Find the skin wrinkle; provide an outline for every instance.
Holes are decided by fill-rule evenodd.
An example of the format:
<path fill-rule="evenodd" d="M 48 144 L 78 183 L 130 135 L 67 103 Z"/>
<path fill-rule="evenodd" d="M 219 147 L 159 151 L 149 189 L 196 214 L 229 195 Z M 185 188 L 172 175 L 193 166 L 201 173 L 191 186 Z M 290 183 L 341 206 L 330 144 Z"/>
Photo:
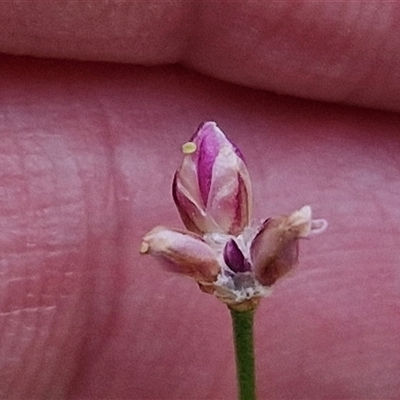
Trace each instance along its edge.
<path fill-rule="evenodd" d="M 104 271 L 95 275 L 93 280 L 92 291 L 95 297 L 82 299 L 90 304 L 86 317 L 87 330 L 93 330 L 93 333 L 88 333 L 85 337 L 80 350 L 79 364 L 71 377 L 72 387 L 75 385 L 79 386 L 93 360 L 102 357 L 102 352 L 108 338 L 113 330 L 116 323 L 115 319 L 120 305 L 120 297 L 123 293 L 125 282 L 121 281 L 122 274 L 120 273 L 124 251 L 116 253 L 115 249 L 120 249 L 124 247 L 121 232 L 125 231 L 123 225 L 126 200 L 130 198 L 126 193 L 126 179 L 120 171 L 115 153 L 118 143 L 114 134 L 112 119 L 108 111 L 108 93 L 98 92 L 96 98 L 96 122 L 99 126 L 99 143 L 102 148 L 101 155 L 104 159 L 104 163 L 107 167 L 107 173 L 104 191 L 106 195 L 101 201 L 108 208 L 112 208 L 112 215 L 105 219 L 101 218 L 96 214 L 87 220 L 92 220 L 91 226 L 88 230 L 88 235 L 93 234 L 94 236 L 101 235 L 106 224 L 111 232 L 109 241 L 95 258 L 102 257 L 103 261 L 99 264 L 106 267 Z M 93 214 L 92 201 L 87 201 L 87 215 Z M 91 246 L 91 240 L 87 239 L 88 254 L 92 253 Z M 119 287 L 113 291 L 109 294 L 110 287 Z M 88 264 L 94 263 L 89 258 Z"/>
<path fill-rule="evenodd" d="M 43 290 L 43 280 L 36 280 L 36 282 L 28 277 L 29 278 L 8 279 L 8 286 L 5 290 L 8 295 L 3 297 L 8 299 L 8 303 L 5 299 L 4 308 L 11 310 L 2 314 L 5 318 L 6 315 L 13 317 L 22 310 L 30 310 L 37 313 L 40 319 L 40 312 L 45 309 L 42 307 L 32 307 L 27 308 L 24 303 L 40 302 L 40 298 L 36 296 L 27 296 L 30 294 L 38 290 L 40 294 Z M 38 248 L 33 251 L 29 249 L 24 249 L 24 236 L 23 236 L 15 230 L 15 234 L 20 236 L 22 240 L 17 248 L 12 249 L 12 254 L 8 254 L 9 257 L 16 253 L 24 253 L 32 258 L 38 253 Z M 9 350 L 11 355 L 17 351 L 17 343 L 23 338 L 24 330 L 19 330 L 17 325 L 10 328 L 20 332 L 18 335 L 14 335 L 14 342 Z M 11 218 L 17 217 L 15 222 L 24 220 L 27 215 L 30 221 L 29 215 L 25 207 L 18 208 L 17 204 L 13 204 L 14 210 L 20 211 L 15 215 L 11 214 Z M 25 206 L 32 204 L 32 198 L 28 194 L 33 192 L 30 191 L 31 183 L 29 179 L 26 178 L 23 193 L 25 193 L 26 202 Z M 17 138 L 13 139 L 16 146 L 16 154 L 20 155 L 19 159 L 23 160 L 25 156 L 25 146 L 20 144 Z M 29 358 L 25 362 L 18 364 L 24 369 L 20 369 L 14 372 L 16 376 L 27 368 L 25 375 L 29 376 L 31 370 L 29 367 Z M 26 174 L 27 171 L 24 167 L 23 162 L 19 162 L 19 176 L 29 177 L 29 174 Z M 31 337 L 31 344 L 36 343 L 36 347 L 39 343 L 37 336 Z M 5 391 L 7 387 L 11 387 L 13 381 L 11 380 L 8 385 L 2 385 Z M 6 318 L 6 325 L 3 324 L 3 329 L 7 329 L 7 321 L 13 321 L 9 318 Z M 18 320 L 21 325 L 24 316 L 22 314 Z M 21 304 L 11 299 L 20 299 Z M 34 288 L 39 283 L 39 288 L 33 290 L 32 284 Z M 21 293 L 21 297 L 15 296 L 15 293 Z M 30 352 L 25 352 L 25 357 L 29 354 L 32 356 Z M 3 253 L 5 249 L 3 245 L 2 249 Z M 18 386 L 22 391 L 22 385 Z M 35 323 L 39 324 L 38 318 Z M 9 391 L 6 397 L 10 396 Z M 14 199 L 8 199 L 12 202 Z M 41 248 L 41 252 L 45 251 Z M 37 210 L 33 209 L 34 213 Z M 54 302 L 54 299 L 49 300 Z M 35 239 L 38 240 L 37 236 Z"/>
<path fill-rule="evenodd" d="M 389 9 L 385 14 L 381 9 L 375 9 L 373 3 L 370 5 L 371 9 L 358 9 L 355 20 L 359 24 L 362 34 L 357 39 L 355 46 L 362 42 L 368 43 L 369 47 L 366 51 L 359 54 L 360 59 L 365 60 L 363 69 L 359 68 L 359 73 L 355 75 L 354 88 L 349 88 L 347 99 L 363 97 L 363 92 L 368 95 L 371 90 L 371 83 L 376 77 L 376 71 L 380 71 L 381 66 L 390 65 L 390 59 L 398 52 L 390 46 L 390 38 L 386 35 L 387 30 L 391 31 L 391 14 Z M 369 61 L 368 53 L 375 54 L 375 57 Z M 377 85 L 384 84 L 379 82 L 379 73 Z M 382 7 L 387 7 L 387 4 L 383 3 Z M 396 73 L 394 68 L 391 73 Z"/>
<path fill-rule="evenodd" d="M 34 346 L 40 351 L 44 351 L 43 345 L 47 342 L 43 342 L 40 338 L 46 339 L 51 331 L 50 328 L 45 328 L 54 321 L 54 306 L 51 307 L 38 307 L 21 310 L 24 315 L 17 314 L 11 314 L 7 316 L 7 321 L 16 321 L 16 324 L 11 325 L 10 332 L 13 333 L 14 338 L 13 345 L 10 347 L 9 352 L 13 357 L 20 357 L 19 362 L 15 362 L 17 370 L 14 369 L 13 374 L 9 374 L 11 375 L 7 386 L 4 381 L 2 386 L 3 392 L 3 398 L 11 398 L 16 393 L 11 390 L 13 383 L 18 375 L 18 374 L 22 374 L 26 377 L 23 385 L 17 385 L 19 392 L 29 383 L 30 379 L 27 379 L 33 374 L 37 375 L 32 369 L 30 360 L 35 357 Z M 30 336 L 30 341 L 21 348 L 20 341 L 24 334 L 26 334 L 26 329 L 23 323 L 27 310 L 32 315 L 37 316 L 33 321 L 32 320 L 35 334 Z M 46 318 L 46 326 L 44 323 L 43 316 L 48 314 L 50 318 Z M 41 369 L 36 368 L 37 371 L 41 371 Z M 41 326 L 40 329 L 36 327 Z"/>
<path fill-rule="evenodd" d="M 24 385 L 20 384 L 16 385 L 20 394 L 25 390 L 35 389 L 29 377 L 35 376 L 36 383 L 41 381 L 39 371 L 46 371 L 46 368 L 42 368 L 39 363 L 37 367 L 32 369 L 36 362 L 38 356 L 37 351 L 43 351 L 49 348 L 47 339 L 50 335 L 57 336 L 57 326 L 55 316 L 58 315 L 53 313 L 44 319 L 45 315 L 43 314 L 56 309 L 54 306 L 26 308 L 26 304 L 21 306 L 23 307 L 3 314 L 5 315 L 9 314 L 7 321 L 10 321 L 11 317 L 18 321 L 18 325 L 11 326 L 11 332 L 18 332 L 18 334 L 14 334 L 15 339 L 14 344 L 9 350 L 11 354 L 15 354 L 18 350 L 20 341 L 23 340 L 25 329 L 23 328 L 19 329 L 19 325 L 23 327 L 23 321 L 26 317 L 26 310 L 37 316 L 32 322 L 36 334 L 30 336 L 30 341 L 29 345 L 22 354 L 22 358 L 18 369 L 14 371 L 15 378 L 9 382 L 9 385 L 2 384 L 4 390 L 10 389 L 7 395 L 3 398 L 9 398 L 16 395 L 15 390 L 12 389 L 12 385 L 20 374 L 25 376 Z M 39 298 L 43 299 L 44 283 L 45 282 L 42 278 L 38 283 L 43 282 L 40 286 L 35 289 L 36 295 L 31 298 L 24 296 L 19 297 L 24 301 L 37 302 Z M 25 285 L 27 293 L 32 293 L 32 285 Z M 52 295 L 49 300 L 53 302 L 56 296 Z M 43 356 L 38 359 L 44 360 Z M 48 368 L 48 363 L 44 365 Z M 23 397 L 27 395 L 20 395 Z"/>
<path fill-rule="evenodd" d="M 33 330 L 33 334 L 30 338 L 30 346 L 26 348 L 19 361 L 19 369 L 14 371 L 15 377 L 9 381 L 9 385 L 5 386 L 4 398 L 9 398 L 18 397 L 18 393 L 21 398 L 28 396 L 32 388 L 35 392 L 35 383 L 42 381 L 40 376 L 43 371 L 45 365 L 44 361 L 45 357 L 41 357 L 42 362 L 36 365 L 32 362 L 37 356 L 38 351 L 46 354 L 49 350 L 47 345 L 49 337 L 55 333 L 55 322 L 57 311 L 55 306 L 49 307 L 39 307 L 24 310 L 30 310 L 36 317 L 33 322 L 36 329 Z M 11 348 L 12 355 L 18 351 L 17 347 L 24 334 L 24 329 L 19 329 L 18 326 L 12 328 L 19 333 L 15 335 L 14 352 Z M 23 316 L 18 315 L 18 324 L 23 326 Z M 18 381 L 18 375 L 26 377 L 22 383 Z M 17 390 L 13 389 L 17 386 Z"/>
<path fill-rule="evenodd" d="M 113 2 L 93 2 L 58 1 L 54 3 L 28 2 L 17 5 L 10 2 L 0 3 L 0 50 L 9 53 L 51 57 L 124 62 L 146 65 L 181 63 L 211 76 L 241 84 L 285 94 L 372 107 L 400 110 L 400 90 L 399 67 L 400 29 L 397 23 L 400 7 L 398 2 L 317 2 L 303 1 L 255 2 L 191 2 L 177 0 L 166 2 L 151 1 Z"/>
<path fill-rule="evenodd" d="M 27 275 L 27 279 L 11 280 L 6 290 L 7 295 L 3 297 L 3 307 L 13 312 L 29 308 L 36 311 L 37 318 L 33 322 L 37 328 L 34 335 L 30 335 L 30 343 L 21 356 L 21 362 L 14 367 L 8 375 L 8 386 L 4 380 L 4 398 L 25 397 L 31 392 L 40 393 L 45 387 L 48 391 L 50 378 L 55 387 L 64 379 L 68 379 L 69 372 L 60 374 L 64 365 L 68 366 L 75 350 L 71 354 L 63 355 L 70 324 L 73 315 L 77 315 L 73 305 L 77 299 L 75 290 L 79 285 L 72 290 L 60 282 L 76 282 L 80 274 L 75 275 L 60 273 L 62 268 L 76 269 L 77 265 L 69 264 L 67 259 L 74 255 L 74 248 L 82 247 L 79 243 L 82 226 L 80 222 L 81 207 L 77 197 L 82 196 L 71 185 L 70 173 L 75 174 L 74 158 L 61 157 L 54 140 L 63 142 L 64 138 L 60 136 L 26 134 L 14 136 L 15 152 L 20 160 L 17 177 L 23 177 L 24 187 L 24 202 L 14 202 L 12 198 L 7 199 L 13 207 L 7 218 L 15 224 L 14 235 L 9 243 L 15 245 L 10 248 L 2 247 L 3 256 L 11 260 L 16 272 L 21 271 Z M 3 322 L 3 328 L 10 332 L 15 331 L 13 344 L 9 350 L 11 355 L 19 349 L 18 342 L 23 339 L 24 329 L 20 329 L 25 314 L 18 314 L 18 325 L 14 324 L 8 327 Z M 45 308 L 33 305 L 50 303 L 57 312 L 46 318 L 42 312 Z M 38 280 L 29 279 L 30 272 L 40 265 L 45 265 L 48 261 L 48 269 L 41 267 Z M 32 155 L 43 155 L 32 164 L 23 162 Z M 26 377 L 23 384 L 15 384 L 21 375 Z M 64 362 L 59 363 L 53 354 L 55 350 Z M 38 161 L 42 162 L 42 169 L 36 167 Z M 11 321 L 9 316 L 5 321 L 7 325 Z M 72 336 L 80 334 L 78 329 Z M 9 269 L 11 275 L 14 270 Z M 12 318 L 17 318 L 15 313 Z"/>
<path fill-rule="evenodd" d="M 317 61 L 316 65 L 312 67 L 311 71 L 308 71 L 306 66 L 302 66 L 303 73 L 308 73 L 312 76 L 323 79 L 349 79 L 349 74 L 351 59 L 350 53 L 356 45 L 356 38 L 352 33 L 352 28 L 356 20 L 356 17 L 347 25 L 345 25 L 337 32 L 337 23 L 342 20 L 344 14 L 349 14 L 346 4 L 342 3 L 340 8 L 331 10 L 325 8 L 320 2 L 321 15 L 314 18 L 308 21 L 308 25 L 304 26 L 300 35 L 304 34 L 307 41 L 305 41 L 305 53 L 311 53 L 309 57 L 311 60 L 314 56 Z M 321 58 L 318 53 L 321 45 L 325 47 L 328 42 L 330 47 L 330 52 Z M 295 24 L 300 24 L 304 20 L 307 13 L 303 11 L 299 16 L 295 16 L 295 20 L 299 21 Z M 297 55 L 302 59 L 301 53 Z M 311 35 L 306 32 L 310 31 Z M 317 28 L 313 28 L 316 24 Z"/>
<path fill-rule="evenodd" d="M 109 60 L 124 61 L 133 54 L 138 63 L 153 64 L 163 62 L 174 62 L 180 54 L 182 31 L 188 24 L 186 16 L 187 10 L 178 2 L 167 2 L 161 3 L 157 1 L 143 2 L 83 2 L 66 1 L 53 3 L 33 3 L 27 7 L 23 6 L 16 12 L 10 3 L 1 5 L 3 15 L 10 15 L 5 21 L 3 43 L 8 52 L 16 52 L 20 54 L 27 50 L 27 45 L 32 47 L 26 54 L 67 58 L 72 51 L 74 58 L 83 59 Z M 162 29 L 160 33 L 154 31 L 153 26 L 158 26 Z M 59 47 L 60 42 L 65 42 L 66 47 Z"/>
<path fill-rule="evenodd" d="M 302 92 L 304 96 L 336 101 L 354 101 L 351 96 L 351 91 L 365 92 L 362 76 L 367 73 L 369 77 L 367 88 L 369 101 L 383 83 L 378 81 L 371 91 L 371 85 L 383 75 L 372 69 L 374 61 L 378 56 L 373 46 L 379 48 L 379 40 L 368 40 L 377 29 L 373 22 L 363 27 L 355 17 L 347 27 L 337 27 L 338 19 L 334 21 L 337 11 L 348 14 L 348 3 L 336 3 L 329 6 L 330 3 L 301 3 L 294 6 L 280 6 L 279 12 L 271 17 L 272 25 L 264 17 L 266 13 L 245 10 L 239 20 L 240 10 L 221 9 L 219 13 L 209 6 L 210 10 L 205 12 L 203 30 L 198 33 L 196 52 L 192 54 L 188 64 L 201 71 L 254 86 L 291 94 L 298 94 Z M 375 19 L 382 15 L 381 19 L 392 10 L 389 5 L 375 13 L 369 12 L 368 5 L 363 3 L 358 12 L 363 15 L 374 15 Z M 221 33 L 217 36 L 208 34 L 210 25 L 221 27 Z M 230 18 L 231 24 L 220 24 L 219 20 L 226 17 L 226 12 Z M 396 80 L 390 94 L 395 96 L 398 88 Z M 358 103 L 367 96 L 362 95 L 357 98 Z M 388 58 L 397 52 L 387 51 Z M 276 12 L 275 5 L 271 5 L 271 13 Z M 242 66 L 238 69 L 233 67 L 240 62 Z M 326 8 L 332 6 L 333 12 L 328 12 Z M 383 63 L 383 68 L 388 69 L 387 63 Z M 387 43 L 391 41 L 386 33 Z M 220 37 L 229 37 L 224 41 Z M 390 23 L 385 32 L 391 28 Z M 283 22 L 275 24 L 276 20 Z"/>

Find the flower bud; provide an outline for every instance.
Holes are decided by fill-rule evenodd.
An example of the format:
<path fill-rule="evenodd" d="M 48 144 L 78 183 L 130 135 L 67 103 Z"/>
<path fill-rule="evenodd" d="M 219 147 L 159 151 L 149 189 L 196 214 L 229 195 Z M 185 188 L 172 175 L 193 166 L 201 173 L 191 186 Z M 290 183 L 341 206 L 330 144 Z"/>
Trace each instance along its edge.
<path fill-rule="evenodd" d="M 270 286 L 278 279 L 290 271 L 298 263 L 298 244 L 299 238 L 307 237 L 314 230 L 320 232 L 326 228 L 326 221 L 322 220 L 317 220 L 313 221 L 311 218 L 311 207 L 305 206 L 288 216 L 282 216 L 266 220 L 251 243 L 250 251 L 254 273 L 259 282 L 265 286 Z"/>
<path fill-rule="evenodd" d="M 230 239 L 226 244 L 224 248 L 224 252 L 223 254 L 226 265 L 235 273 L 242 272 L 240 273 L 247 272 L 251 272 L 251 266 L 244 256 L 242 252 L 234 239 Z"/>
<path fill-rule="evenodd" d="M 188 232 L 183 232 L 172 230 L 162 227 L 156 227 L 145 235 L 141 244 L 140 252 L 143 254 L 150 254 L 159 258 L 163 263 L 167 270 L 183 274 L 194 278 L 197 282 L 204 283 L 213 283 L 217 278 L 220 268 L 216 254 L 213 249 L 198 236 Z"/>
<path fill-rule="evenodd" d="M 252 195 L 251 184 L 247 169 L 240 152 L 225 136 L 214 122 L 207 122 L 201 125 L 191 141 L 185 144 L 183 148 L 185 155 L 181 168 L 175 174 L 173 185 L 173 197 L 182 219 L 187 229 L 200 234 L 216 232 L 238 235 L 249 223 L 251 208 L 251 199 Z"/>

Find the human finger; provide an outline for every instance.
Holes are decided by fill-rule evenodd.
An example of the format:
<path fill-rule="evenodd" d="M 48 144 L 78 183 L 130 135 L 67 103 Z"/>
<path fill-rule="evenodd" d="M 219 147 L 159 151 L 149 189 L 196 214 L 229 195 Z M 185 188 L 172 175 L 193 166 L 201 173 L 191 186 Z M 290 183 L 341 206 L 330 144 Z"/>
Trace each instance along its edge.
<path fill-rule="evenodd" d="M 93 1 L 75 2 L 1 2 L 0 7 L 0 51 L 16 54 L 25 54 L 43 57 L 72 58 L 84 60 L 113 61 L 147 65 L 181 63 L 203 73 L 225 80 L 265 90 L 319 100 L 344 103 L 400 111 L 400 27 L 397 22 L 400 15 L 399 2 L 317 2 L 303 1 L 255 2 L 190 1 L 106 2 Z"/>
<path fill-rule="evenodd" d="M 72 398 L 231 398 L 235 396 L 233 351 L 228 312 L 214 297 L 201 292 L 193 282 L 165 273 L 150 259 L 139 255 L 140 238 L 156 224 L 182 227 L 170 196 L 173 172 L 181 160 L 180 148 L 203 119 L 215 120 L 245 156 L 254 186 L 255 219 L 289 212 L 310 203 L 316 217 L 327 218 L 330 227 L 324 234 L 303 245 L 297 274 L 278 285 L 273 296 L 262 303 L 256 319 L 256 342 L 260 397 L 286 398 L 323 396 L 349 398 L 392 398 L 400 391 L 398 380 L 399 344 L 396 336 L 397 272 L 399 133 L 398 115 L 315 103 L 253 91 L 200 76 L 177 67 L 151 68 L 13 58 L 1 59 L 1 208 L 2 212 L 1 261 L 1 388 L 3 398 L 67 397 Z"/>

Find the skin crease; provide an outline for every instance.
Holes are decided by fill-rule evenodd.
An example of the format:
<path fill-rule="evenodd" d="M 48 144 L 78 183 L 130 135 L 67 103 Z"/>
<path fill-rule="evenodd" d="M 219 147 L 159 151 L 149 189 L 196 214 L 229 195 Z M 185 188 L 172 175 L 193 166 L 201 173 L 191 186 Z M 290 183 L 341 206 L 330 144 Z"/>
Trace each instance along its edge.
<path fill-rule="evenodd" d="M 27 54 L 35 56 L 125 62 L 148 65 L 180 62 L 196 70 L 224 80 L 286 94 L 321 100 L 347 103 L 383 109 L 400 110 L 400 3 L 393 1 L 343 1 L 339 2 L 295 1 L 256 2 L 244 1 L 119 1 L 97 1 L 16 2 L 8 1 L 0 3 L 0 51 L 15 54 Z"/>
<path fill-rule="evenodd" d="M 289 212 L 310 203 L 316 218 L 326 218 L 330 225 L 324 234 L 302 242 L 298 272 L 277 285 L 271 298 L 263 301 L 255 319 L 259 399 L 397 399 L 399 391 L 400 346 L 397 335 L 399 320 L 399 180 L 400 120 L 396 113 L 328 104 L 288 97 L 226 83 L 174 66 L 155 67 L 36 59 L 3 55 L 0 59 L 0 219 L 1 223 L 0 256 L 0 398 L 135 399 L 230 399 L 236 396 L 230 322 L 227 310 L 212 297 L 201 292 L 192 281 L 163 272 L 152 258 L 138 256 L 139 239 L 156 224 L 182 228 L 170 194 L 172 175 L 181 161 L 180 147 L 203 120 L 215 120 L 245 155 L 253 182 L 256 219 Z M 358 89 L 358 103 L 394 109 L 398 92 L 382 65 L 370 65 L 372 87 L 367 90 L 363 81 Z M 215 76 L 274 90 L 272 86 L 230 76 L 209 48 L 210 67 L 195 67 Z M 43 55 L 29 38 L 18 46 L 9 37 L 10 51 Z M 323 98 L 323 88 L 316 89 L 312 81 L 304 81 L 304 88 Z M 94 58 L 86 47 L 78 58 Z M 168 58 L 152 60 L 150 54 L 146 63 L 174 61 Z M 354 98 L 344 97 L 335 100 L 355 102 Z M 230 73 L 240 78 L 240 68 Z"/>

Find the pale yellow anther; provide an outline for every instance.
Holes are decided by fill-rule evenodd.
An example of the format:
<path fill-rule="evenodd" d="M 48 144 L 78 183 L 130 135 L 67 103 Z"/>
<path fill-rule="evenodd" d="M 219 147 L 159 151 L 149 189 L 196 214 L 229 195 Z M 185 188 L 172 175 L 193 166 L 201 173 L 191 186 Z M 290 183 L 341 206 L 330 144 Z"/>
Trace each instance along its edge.
<path fill-rule="evenodd" d="M 142 242 L 140 246 L 139 252 L 141 253 L 139 254 L 144 254 L 148 252 L 149 248 L 149 244 L 146 242 Z"/>
<path fill-rule="evenodd" d="M 196 151 L 197 147 L 197 145 L 193 142 L 188 142 L 182 145 L 182 152 L 186 155 L 192 154 Z"/>

